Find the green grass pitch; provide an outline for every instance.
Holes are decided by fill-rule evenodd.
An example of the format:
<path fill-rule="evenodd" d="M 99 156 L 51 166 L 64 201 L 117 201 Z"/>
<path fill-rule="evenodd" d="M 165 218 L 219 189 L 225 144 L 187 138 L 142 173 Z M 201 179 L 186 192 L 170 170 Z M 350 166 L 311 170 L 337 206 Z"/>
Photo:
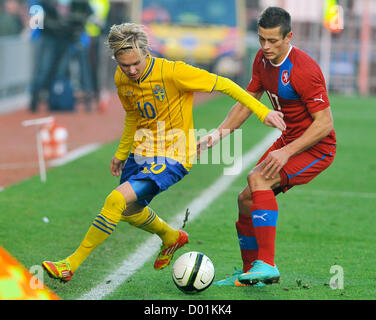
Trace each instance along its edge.
<path fill-rule="evenodd" d="M 376 261 L 374 250 L 376 239 L 375 227 L 376 179 L 376 148 L 374 144 L 376 111 L 374 98 L 347 97 L 332 95 L 331 100 L 338 143 L 337 155 L 332 166 L 309 184 L 294 188 L 285 194 L 277 196 L 279 211 L 276 245 L 276 262 L 281 273 L 280 283 L 262 288 L 239 288 L 211 286 L 208 290 L 194 296 L 184 294 L 177 289 L 171 280 L 171 266 L 159 272 L 153 270 L 153 258 L 104 299 L 121 300 L 193 299 L 198 300 L 310 300 L 362 300 L 374 299 L 376 279 L 374 268 Z M 109 162 L 117 146 L 117 140 L 95 152 L 71 163 L 48 171 L 48 180 L 46 184 L 40 183 L 39 177 L 33 177 L 0 192 L 0 244 L 28 268 L 41 263 L 44 259 L 57 260 L 65 257 L 75 250 L 102 206 L 105 198 L 119 181 L 109 173 Z M 186 230 L 190 235 L 190 243 L 177 252 L 176 256 L 189 251 L 201 251 L 211 258 L 216 269 L 216 281 L 232 274 L 234 265 L 241 267 L 240 251 L 238 246 L 235 225 L 237 218 L 237 195 L 245 187 L 247 170 L 235 180 L 231 187 L 193 221 L 187 223 Z M 116 230 L 83 264 L 69 283 L 65 284 L 51 280 L 44 273 L 44 282 L 63 299 L 76 299 L 101 282 L 144 242 L 151 235 L 120 222 Z M 186 178 L 152 201 L 152 206 L 159 215 L 166 220 L 185 209 L 189 202 L 211 185 L 223 172 L 224 165 L 196 164 Z M 194 110 L 195 128 L 213 129 L 222 121 L 233 103 L 232 99 L 222 96 Z M 261 140 L 271 129 L 261 125 L 253 115 L 243 126 L 242 147 L 244 154 Z M 343 288 L 332 289 L 331 283 L 337 274 L 334 266 L 339 266 L 343 272 Z M 48 223 L 44 222 L 43 217 L 50 219 Z"/>

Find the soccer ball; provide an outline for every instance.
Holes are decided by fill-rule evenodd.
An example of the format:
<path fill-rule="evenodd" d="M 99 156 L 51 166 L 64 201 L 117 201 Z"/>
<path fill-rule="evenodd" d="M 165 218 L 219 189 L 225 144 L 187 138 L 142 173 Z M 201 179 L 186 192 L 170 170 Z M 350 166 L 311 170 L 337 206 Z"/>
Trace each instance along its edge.
<path fill-rule="evenodd" d="M 212 283 L 214 279 L 215 275 L 215 271 L 214 266 L 212 262 L 207 256 L 200 252 L 191 251 L 193 252 L 188 252 L 180 256 L 175 262 L 172 269 L 172 277 L 175 284 L 179 289 L 185 293 L 195 293 L 200 292 L 208 288 Z"/>

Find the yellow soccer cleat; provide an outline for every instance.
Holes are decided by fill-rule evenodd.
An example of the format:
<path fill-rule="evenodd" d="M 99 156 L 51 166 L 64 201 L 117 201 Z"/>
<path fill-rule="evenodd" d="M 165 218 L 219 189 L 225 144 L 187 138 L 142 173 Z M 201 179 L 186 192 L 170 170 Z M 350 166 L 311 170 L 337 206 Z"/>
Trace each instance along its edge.
<path fill-rule="evenodd" d="M 72 279 L 73 273 L 71 270 L 71 267 L 69 262 L 65 260 L 64 260 L 56 262 L 46 261 L 42 262 L 42 267 L 46 270 L 49 276 L 54 279 L 58 279 L 62 281 L 63 282 L 67 282 Z"/>
<path fill-rule="evenodd" d="M 189 242 L 188 235 L 185 231 L 179 230 L 179 237 L 175 243 L 167 248 L 163 246 L 162 245 L 161 250 L 156 259 L 154 263 L 154 269 L 159 270 L 160 270 L 164 268 L 170 264 L 172 258 L 175 251 L 185 245 L 185 244 Z"/>

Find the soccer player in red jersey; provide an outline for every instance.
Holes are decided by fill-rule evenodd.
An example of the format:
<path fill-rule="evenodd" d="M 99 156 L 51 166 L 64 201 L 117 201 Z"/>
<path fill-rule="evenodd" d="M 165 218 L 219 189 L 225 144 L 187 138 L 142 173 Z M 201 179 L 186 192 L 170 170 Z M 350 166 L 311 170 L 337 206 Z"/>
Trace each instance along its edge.
<path fill-rule="evenodd" d="M 258 32 L 261 48 L 255 57 L 251 79 L 247 87 L 248 92 L 258 100 L 266 92 L 275 110 L 282 111 L 287 128 L 262 157 L 247 177 L 248 184 L 238 196 L 239 215 L 236 224 L 244 270 L 239 270 L 230 277 L 215 283 L 219 285 L 233 285 L 240 286 L 257 284 L 259 286 L 279 281 L 280 274 L 274 262 L 276 225 L 278 216 L 277 194 L 286 191 L 296 185 L 306 184 L 327 168 L 333 161 L 336 151 L 336 140 L 331 110 L 324 78 L 318 64 L 308 55 L 291 44 L 292 35 L 291 26 L 291 18 L 288 12 L 278 7 L 269 7 L 262 12 L 258 21 Z M 236 130 L 252 113 L 239 103 L 236 103 L 216 132 L 203 138 L 198 141 L 198 150 L 204 145 L 211 147 L 228 132 Z"/>

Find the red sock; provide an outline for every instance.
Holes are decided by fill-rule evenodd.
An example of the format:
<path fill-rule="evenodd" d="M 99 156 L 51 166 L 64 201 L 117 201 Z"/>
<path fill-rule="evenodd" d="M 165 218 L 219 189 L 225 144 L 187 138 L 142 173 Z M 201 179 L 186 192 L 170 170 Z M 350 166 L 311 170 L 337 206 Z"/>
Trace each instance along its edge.
<path fill-rule="evenodd" d="M 250 215 L 239 214 L 239 218 L 236 223 L 236 227 L 238 236 L 241 255 L 243 262 L 243 272 L 247 272 L 251 267 L 251 263 L 256 260 L 257 260 L 258 256 L 258 249 L 255 231 L 253 227 L 252 219 Z"/>
<path fill-rule="evenodd" d="M 262 191 L 256 191 L 252 192 L 252 198 L 253 204 L 251 207 L 251 214 L 258 246 L 258 260 L 263 260 L 264 262 L 274 266 L 275 245 L 276 225 L 278 214 L 278 206 L 273 190 L 264 190 Z"/>

